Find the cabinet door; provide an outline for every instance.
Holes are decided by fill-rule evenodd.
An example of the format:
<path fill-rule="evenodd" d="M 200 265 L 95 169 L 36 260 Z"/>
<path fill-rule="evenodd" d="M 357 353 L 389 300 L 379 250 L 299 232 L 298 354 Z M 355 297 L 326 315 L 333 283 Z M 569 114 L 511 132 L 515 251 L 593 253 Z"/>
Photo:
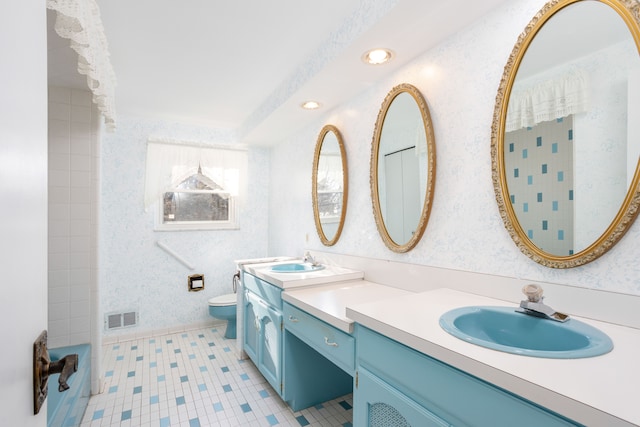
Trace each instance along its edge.
<path fill-rule="evenodd" d="M 258 317 L 255 308 L 258 300 L 249 293 L 247 292 L 245 296 L 243 320 L 244 349 L 248 356 L 253 360 L 255 364 L 258 364 L 258 343 L 260 328 Z"/>
<path fill-rule="evenodd" d="M 258 312 L 260 328 L 260 332 L 258 358 L 258 367 L 267 380 L 278 393 L 282 395 L 281 371 L 282 349 L 282 314 L 260 301 L 257 312 Z"/>
<path fill-rule="evenodd" d="M 365 369 L 360 367 L 357 374 L 357 388 L 354 394 L 354 400 L 353 425 L 375 427 L 386 427 L 390 426 L 399 427 L 449 427 L 450 424 L 441 419 L 401 393 L 397 390 Z"/>

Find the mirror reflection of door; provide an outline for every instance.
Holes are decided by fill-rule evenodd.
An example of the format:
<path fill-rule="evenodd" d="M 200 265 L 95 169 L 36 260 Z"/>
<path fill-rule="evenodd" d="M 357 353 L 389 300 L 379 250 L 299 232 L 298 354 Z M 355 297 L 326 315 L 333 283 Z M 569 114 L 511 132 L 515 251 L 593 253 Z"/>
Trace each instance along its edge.
<path fill-rule="evenodd" d="M 415 232 L 416 227 L 419 222 L 421 210 L 421 200 L 419 170 L 415 145 L 414 146 L 384 155 L 385 171 L 386 204 L 384 213 L 388 233 L 395 242 L 408 242 Z"/>

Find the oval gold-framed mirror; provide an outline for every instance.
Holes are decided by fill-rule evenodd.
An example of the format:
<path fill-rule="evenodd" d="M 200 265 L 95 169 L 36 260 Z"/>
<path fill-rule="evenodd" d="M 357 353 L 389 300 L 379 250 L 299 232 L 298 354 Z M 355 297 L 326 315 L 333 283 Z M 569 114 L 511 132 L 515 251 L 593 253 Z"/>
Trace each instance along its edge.
<path fill-rule="evenodd" d="M 314 216 L 316 229 L 322 243 L 327 246 L 332 246 L 337 242 L 341 234 L 344 224 L 346 212 L 348 195 L 348 172 L 346 152 L 342 137 L 338 129 L 332 125 L 327 125 L 322 128 L 317 139 L 314 156 L 312 178 L 312 195 Z"/>
<path fill-rule="evenodd" d="M 394 252 L 403 253 L 412 249 L 420 240 L 426 228 L 433 199 L 436 162 L 434 133 L 427 103 L 418 89 L 412 85 L 404 83 L 394 87 L 384 99 L 375 124 L 371 153 L 370 170 L 370 182 L 374 217 L 379 233 L 387 247 Z"/>
<path fill-rule="evenodd" d="M 518 248 L 536 263 L 553 268 L 570 268 L 586 264 L 603 255 L 619 241 L 636 218 L 640 204 L 639 125 L 628 119 L 640 113 L 640 41 L 639 3 L 634 0 L 551 0 L 539 11 L 520 36 L 506 64 L 496 99 L 492 129 L 492 176 L 496 198 L 505 227 Z"/>

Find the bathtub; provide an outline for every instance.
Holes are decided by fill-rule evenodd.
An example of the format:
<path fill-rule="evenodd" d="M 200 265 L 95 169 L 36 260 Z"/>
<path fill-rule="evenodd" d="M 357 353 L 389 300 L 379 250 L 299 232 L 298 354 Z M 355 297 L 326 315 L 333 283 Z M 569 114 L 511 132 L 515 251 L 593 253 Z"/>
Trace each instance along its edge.
<path fill-rule="evenodd" d="M 80 425 L 89 400 L 91 388 L 91 353 L 89 344 L 78 345 L 49 349 L 50 360 L 53 361 L 59 360 L 68 354 L 78 353 L 78 370 L 71 376 L 67 382 L 70 388 L 63 392 L 58 392 L 58 382 L 59 374 L 50 376 L 48 382 L 48 399 L 47 422 L 47 427 L 76 427 Z"/>

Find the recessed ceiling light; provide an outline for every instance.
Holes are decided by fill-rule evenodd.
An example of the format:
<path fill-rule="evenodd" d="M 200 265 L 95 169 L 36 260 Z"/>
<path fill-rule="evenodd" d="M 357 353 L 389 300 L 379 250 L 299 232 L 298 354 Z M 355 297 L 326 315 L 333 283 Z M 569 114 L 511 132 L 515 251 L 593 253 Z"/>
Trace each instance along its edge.
<path fill-rule="evenodd" d="M 320 107 L 320 103 L 316 101 L 307 101 L 300 105 L 304 109 L 312 110 Z"/>
<path fill-rule="evenodd" d="M 394 55 L 392 51 L 388 49 L 382 48 L 377 48 L 368 51 L 363 54 L 362 59 L 365 63 L 373 65 L 379 65 L 387 62 L 392 59 L 393 55 Z"/>

